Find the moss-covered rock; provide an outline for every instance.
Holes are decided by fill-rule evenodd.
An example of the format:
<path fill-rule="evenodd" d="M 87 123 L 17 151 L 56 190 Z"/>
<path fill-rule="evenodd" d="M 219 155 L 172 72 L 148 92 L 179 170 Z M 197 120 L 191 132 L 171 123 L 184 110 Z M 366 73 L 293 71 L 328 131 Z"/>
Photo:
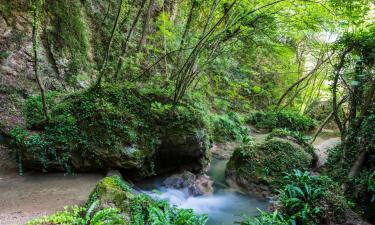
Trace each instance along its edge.
<path fill-rule="evenodd" d="M 200 225 L 206 224 L 207 219 L 207 215 L 195 215 L 191 209 L 179 209 L 170 205 L 165 201 L 157 200 L 153 199 L 147 195 L 135 193 L 135 191 L 122 181 L 118 175 L 105 178 L 99 182 L 91 194 L 87 202 L 85 207 L 74 206 L 61 212 L 28 222 L 27 225 L 68 225 L 73 224 L 80 225 L 93 224 L 91 225 L 108 224 L 118 225 L 143 224 Z"/>
<path fill-rule="evenodd" d="M 137 175 L 138 178 L 183 167 L 189 169 L 200 170 L 208 163 L 209 151 L 209 144 L 207 132 L 207 124 L 204 118 L 205 112 L 197 108 L 191 103 L 173 105 L 168 97 L 153 93 L 148 89 L 140 89 L 132 85 L 124 86 L 104 86 L 99 89 L 91 89 L 71 95 L 54 94 L 47 98 L 49 102 L 50 118 L 46 123 L 42 115 L 41 105 L 39 97 L 29 98 L 25 112 L 27 128 L 13 133 L 15 143 L 22 152 L 23 163 L 26 167 L 39 168 L 46 170 L 86 171 L 103 170 L 110 168 L 122 170 L 130 175 Z"/>
<path fill-rule="evenodd" d="M 227 165 L 226 175 L 229 180 L 236 183 L 247 191 L 258 193 L 262 195 L 268 195 L 268 194 L 281 186 L 282 178 L 285 172 L 291 172 L 296 169 L 306 170 L 312 166 L 313 158 L 311 154 L 302 146 L 288 140 L 276 137 L 273 137 L 265 142 L 257 145 L 253 145 L 241 146 L 235 150 Z"/>
<path fill-rule="evenodd" d="M 291 142 L 300 146 L 301 147 L 313 157 L 312 166 L 312 167 L 316 167 L 316 165 L 318 161 L 318 155 L 317 155 L 314 147 L 308 142 L 309 138 L 302 133 L 298 131 L 290 131 L 286 129 L 274 129 L 266 138 L 266 140 L 270 140 L 274 138 L 279 138 L 290 141 Z"/>
<path fill-rule="evenodd" d="M 106 177 L 101 180 L 96 186 L 94 190 L 92 191 L 86 204 L 88 207 L 96 201 L 98 201 L 97 205 L 99 204 L 102 208 L 115 206 L 115 207 L 123 205 L 125 201 L 130 202 L 128 201 L 132 200 L 135 196 L 131 188 L 123 182 L 119 176 L 115 175 L 114 176 Z"/>

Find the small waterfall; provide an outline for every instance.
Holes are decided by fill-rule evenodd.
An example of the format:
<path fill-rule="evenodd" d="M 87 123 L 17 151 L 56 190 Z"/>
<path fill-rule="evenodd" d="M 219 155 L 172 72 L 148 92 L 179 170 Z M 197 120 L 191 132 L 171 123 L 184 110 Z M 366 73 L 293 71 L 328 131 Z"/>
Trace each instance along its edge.
<path fill-rule="evenodd" d="M 225 169 L 227 160 L 212 159 L 210 170 L 207 173 L 214 182 L 214 193 L 211 195 L 194 197 L 190 195 L 187 189 L 180 190 L 176 189 L 163 187 L 162 182 L 165 178 L 157 178 L 142 182 L 139 186 L 144 189 L 144 192 L 155 198 L 166 200 L 171 204 L 181 208 L 190 208 L 194 210 L 194 212 L 202 214 L 208 214 L 209 218 L 207 225 L 231 225 L 235 222 L 243 220 L 243 216 L 246 215 L 250 216 L 259 214 L 258 209 L 265 210 L 267 209 L 270 203 L 267 199 L 260 198 L 253 196 L 242 194 L 228 187 L 225 182 Z M 157 188 L 157 192 L 153 190 Z"/>

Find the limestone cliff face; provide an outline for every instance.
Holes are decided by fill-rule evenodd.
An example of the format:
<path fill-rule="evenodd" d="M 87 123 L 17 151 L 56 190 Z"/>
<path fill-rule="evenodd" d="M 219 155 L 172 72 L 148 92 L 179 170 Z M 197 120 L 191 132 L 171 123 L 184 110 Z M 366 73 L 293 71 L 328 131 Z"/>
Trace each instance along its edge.
<path fill-rule="evenodd" d="M 23 120 L 21 114 L 21 104 L 24 98 L 31 95 L 38 94 L 37 84 L 33 73 L 32 44 L 32 20 L 30 12 L 29 1 L 23 0 L 10 1 L 6 0 L 0 0 L 0 106 L 0 125 L 3 131 L 8 131 L 14 126 L 23 124 Z M 47 90 L 67 90 L 80 87 L 78 82 L 74 82 L 68 83 L 67 71 L 66 67 L 70 64 L 72 60 L 67 54 L 63 54 L 56 49 L 57 47 L 52 44 L 51 37 L 47 38 L 48 33 L 48 29 L 54 29 L 57 34 L 59 32 L 57 27 L 53 27 L 50 19 L 47 16 L 43 21 L 42 29 L 40 30 L 41 36 L 40 44 L 38 49 L 40 68 L 40 73 L 44 84 Z M 85 82 L 90 81 L 87 78 Z"/>
<path fill-rule="evenodd" d="M 71 92 L 88 86 L 95 76 L 97 64 L 94 58 L 99 62 L 101 60 L 99 56 L 107 36 L 99 32 L 110 29 L 110 22 L 113 11 L 109 10 L 106 16 L 107 21 L 101 25 L 101 31 L 97 30 L 96 22 L 105 17 L 103 12 L 108 4 L 114 4 L 114 1 L 46 0 L 42 10 L 41 26 L 39 32 L 40 36 L 38 50 L 40 76 L 47 91 Z M 7 155 L 8 149 L 5 144 L 9 138 L 9 132 L 15 127 L 25 125 L 24 117 L 22 113 L 24 102 L 27 97 L 40 94 L 33 71 L 32 42 L 32 18 L 30 4 L 31 0 L 0 0 L 0 147 L 1 155 L 0 160 L 8 163 L 9 159 Z M 95 38 L 92 34 L 96 34 Z"/>
<path fill-rule="evenodd" d="M 111 27 L 111 20 L 116 7 L 114 1 L 46 0 L 42 10 L 41 27 L 39 31 L 40 37 L 38 51 L 40 76 L 47 90 L 56 90 L 69 92 L 88 86 L 95 76 L 97 67 L 100 62 L 104 44 L 107 38 L 106 33 Z M 21 108 L 22 102 L 27 96 L 39 94 L 36 81 L 33 72 L 32 43 L 32 18 L 30 10 L 31 0 L 0 0 L 0 128 L 1 132 L 7 132 L 16 125 L 23 125 L 23 120 L 21 115 Z"/>

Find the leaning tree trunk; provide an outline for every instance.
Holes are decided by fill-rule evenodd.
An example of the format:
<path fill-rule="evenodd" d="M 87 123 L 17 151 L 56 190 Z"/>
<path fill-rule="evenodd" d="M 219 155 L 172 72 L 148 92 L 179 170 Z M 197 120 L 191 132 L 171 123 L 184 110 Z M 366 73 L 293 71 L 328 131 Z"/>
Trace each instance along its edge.
<path fill-rule="evenodd" d="M 155 0 L 150 0 L 149 5 L 146 16 L 144 20 L 144 22 L 141 37 L 138 46 L 138 51 L 141 51 L 144 47 L 146 45 L 147 39 L 147 35 L 149 32 L 150 26 L 150 22 L 153 10 L 154 10 Z"/>
<path fill-rule="evenodd" d="M 108 67 L 108 62 L 110 54 L 110 51 L 114 36 L 116 29 L 118 25 L 119 20 L 121 13 L 123 4 L 123 0 L 120 0 L 120 4 L 118 8 L 117 14 L 111 32 L 110 38 L 107 44 L 106 49 L 104 61 L 102 66 L 100 70 L 99 76 L 96 82 L 95 87 L 101 86 L 100 85 L 102 78 L 106 71 L 107 65 Z"/>
<path fill-rule="evenodd" d="M 38 51 L 37 53 L 38 47 L 38 32 L 40 20 L 40 11 L 43 4 L 39 1 L 35 1 L 33 5 L 33 12 L 32 33 L 33 53 L 34 70 L 34 74 L 40 91 L 42 104 L 43 113 L 45 117 L 46 120 L 48 120 L 48 111 L 45 94 L 45 89 L 44 84 L 43 84 L 39 75 L 38 66 L 39 68 L 38 59 Z"/>
<path fill-rule="evenodd" d="M 120 72 L 121 72 L 123 64 L 123 58 L 124 56 L 127 52 L 129 44 L 129 42 L 133 34 L 140 17 L 144 8 L 146 1 L 147 0 L 142 0 L 140 7 L 132 24 L 128 33 L 125 40 L 123 42 L 121 46 L 122 49 L 119 58 L 114 76 L 114 79 L 117 79 Z"/>

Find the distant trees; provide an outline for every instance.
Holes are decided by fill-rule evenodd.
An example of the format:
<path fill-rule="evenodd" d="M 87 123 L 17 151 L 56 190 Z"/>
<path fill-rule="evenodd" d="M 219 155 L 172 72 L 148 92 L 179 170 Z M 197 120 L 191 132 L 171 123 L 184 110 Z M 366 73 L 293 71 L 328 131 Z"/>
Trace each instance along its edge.
<path fill-rule="evenodd" d="M 90 14 L 95 31 L 91 39 L 99 50 L 93 49 L 97 66 L 94 86 L 99 87 L 102 82 L 120 82 L 131 81 L 143 83 L 160 75 L 158 86 L 174 90 L 170 94 L 175 102 L 179 102 L 191 89 L 200 89 L 208 91 L 207 87 L 214 92 L 231 92 L 230 96 L 238 96 L 242 99 L 257 99 L 267 105 L 276 105 L 277 109 L 290 108 L 298 108 L 302 111 L 318 98 L 324 86 L 324 80 L 329 72 L 328 64 L 331 60 L 330 44 L 316 38 L 324 31 L 333 29 L 341 19 L 331 14 L 336 9 L 342 10 L 342 4 L 335 0 L 324 2 L 314 2 L 283 0 L 223 0 L 193 1 L 171 0 L 115 0 L 100 3 L 99 13 L 93 10 Z M 229 89 L 220 90 L 215 87 L 215 82 L 224 82 L 229 84 Z M 92 9 L 87 2 L 78 3 L 86 6 L 87 11 Z M 35 13 L 43 19 L 42 9 Z M 35 40 L 37 40 L 37 26 L 35 30 Z M 43 85 L 39 85 L 42 94 Z M 260 100 L 267 97 L 267 101 Z M 37 69 L 35 73 L 39 78 Z"/>

